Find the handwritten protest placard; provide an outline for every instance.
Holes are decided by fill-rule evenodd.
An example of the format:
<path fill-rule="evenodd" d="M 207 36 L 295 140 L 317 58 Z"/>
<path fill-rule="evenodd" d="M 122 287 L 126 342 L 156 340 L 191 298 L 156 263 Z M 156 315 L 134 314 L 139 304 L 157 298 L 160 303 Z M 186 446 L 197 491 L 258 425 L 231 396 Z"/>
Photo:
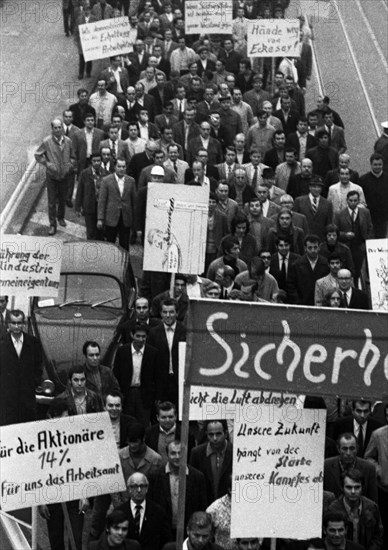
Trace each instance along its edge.
<path fill-rule="evenodd" d="M 219 33 L 232 34 L 232 29 L 233 4 L 232 0 L 209 0 L 205 1 L 193 0 L 188 0 L 185 4 L 185 34 L 206 34 Z"/>
<path fill-rule="evenodd" d="M 148 186 L 143 270 L 162 272 L 199 274 L 203 272 L 204 266 L 208 211 L 209 187 L 183 186 L 172 184 L 149 183 Z"/>
<path fill-rule="evenodd" d="M 47 237 L 38 237 L 19 235 L 3 235 L 1 239 L 0 260 L 0 293 L 13 296 L 41 296 L 54 297 L 58 295 L 62 252 L 62 241 Z"/>
<path fill-rule="evenodd" d="M 49 504 L 90 497 L 103 494 L 126 490 L 114 435 L 108 413 L 95 413 L 0 427 L 1 449 L 1 508 L 7 511 L 44 504 Z"/>
<path fill-rule="evenodd" d="M 260 20 L 249 20 L 247 31 L 247 48 L 248 56 L 253 57 L 299 57 L 300 53 L 299 40 L 300 24 L 298 19 L 294 20 L 284 19 L 262 19 Z"/>
<path fill-rule="evenodd" d="M 383 311 L 388 312 L 388 238 L 384 239 L 372 239 L 366 241 L 368 268 L 370 280 L 370 284 L 372 303 L 372 309 L 378 311 Z"/>
<path fill-rule="evenodd" d="M 304 539 L 321 536 L 323 480 L 323 470 L 326 410 L 303 410 L 293 409 L 293 415 L 287 409 L 262 406 L 260 417 L 250 422 L 243 418 L 234 424 L 231 537 L 271 537 Z M 248 522 L 247 518 L 256 518 Z"/>
<path fill-rule="evenodd" d="M 137 35 L 136 29 L 132 29 L 129 23 L 128 17 L 116 17 L 116 18 L 101 20 L 96 22 L 80 25 L 79 28 L 80 37 L 85 61 L 90 61 L 94 60 L 131 52 Z"/>

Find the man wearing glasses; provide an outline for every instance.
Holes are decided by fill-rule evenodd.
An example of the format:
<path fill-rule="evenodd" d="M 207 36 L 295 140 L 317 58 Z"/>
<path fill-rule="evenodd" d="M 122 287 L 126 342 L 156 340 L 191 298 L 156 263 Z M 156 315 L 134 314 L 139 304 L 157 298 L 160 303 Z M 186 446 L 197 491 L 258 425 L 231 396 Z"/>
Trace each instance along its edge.
<path fill-rule="evenodd" d="M 40 385 L 42 377 L 42 351 L 41 346 L 37 338 L 24 332 L 25 314 L 20 310 L 10 310 L 8 325 L 8 333 L 3 336 L 0 341 L 0 425 L 6 425 L 27 422 L 36 420 L 35 389 Z"/>
<path fill-rule="evenodd" d="M 358 289 L 352 286 L 353 280 L 351 272 L 347 269 L 340 269 L 337 276 L 338 284 L 342 299 L 342 303 L 341 307 L 352 309 L 362 309 L 366 310 L 370 309 L 368 296 L 365 292 Z"/>

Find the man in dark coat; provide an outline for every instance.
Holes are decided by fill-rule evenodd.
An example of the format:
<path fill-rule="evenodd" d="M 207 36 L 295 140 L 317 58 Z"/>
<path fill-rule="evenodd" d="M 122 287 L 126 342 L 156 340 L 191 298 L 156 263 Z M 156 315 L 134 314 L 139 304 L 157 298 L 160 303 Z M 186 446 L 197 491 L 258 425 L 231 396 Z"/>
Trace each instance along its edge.
<path fill-rule="evenodd" d="M 311 179 L 309 187 L 309 194 L 303 195 L 296 198 L 293 207 L 294 211 L 304 215 L 307 220 L 310 233 L 315 234 L 323 241 L 325 237 L 325 230 L 326 226 L 332 223 L 333 217 L 333 210 L 331 202 L 321 196 L 322 190 L 324 186 L 322 178 L 316 176 Z"/>
<path fill-rule="evenodd" d="M 87 240 L 104 240 L 103 232 L 97 229 L 97 208 L 99 192 L 101 185 L 102 178 L 101 169 L 101 156 L 100 152 L 93 152 L 91 158 L 91 166 L 83 170 L 80 176 L 77 188 L 75 204 L 75 212 L 79 218 L 81 214 L 85 217 L 86 233 Z"/>
<path fill-rule="evenodd" d="M 35 389 L 40 385 L 42 377 L 42 349 L 38 339 L 24 332 L 25 314 L 20 310 L 11 310 L 9 315 L 8 328 L 8 333 L 3 335 L 0 341 L 0 426 L 27 422 L 36 420 Z"/>

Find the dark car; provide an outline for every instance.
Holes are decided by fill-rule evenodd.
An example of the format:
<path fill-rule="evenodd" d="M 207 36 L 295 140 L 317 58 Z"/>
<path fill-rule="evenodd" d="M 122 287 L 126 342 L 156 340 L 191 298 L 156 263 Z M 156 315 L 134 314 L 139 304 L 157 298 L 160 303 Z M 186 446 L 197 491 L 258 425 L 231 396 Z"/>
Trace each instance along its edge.
<path fill-rule="evenodd" d="M 83 363 L 82 347 L 85 340 L 93 340 L 98 342 L 101 348 L 102 364 L 110 366 L 119 342 L 118 325 L 127 319 L 136 295 L 136 284 L 131 265 L 128 252 L 114 244 L 97 241 L 65 242 L 63 248 L 59 292 L 57 298 L 34 298 L 32 302 L 31 315 L 31 331 L 40 339 L 44 352 L 48 378 L 55 383 L 55 393 L 62 391 L 66 384 L 68 371 L 71 366 Z"/>

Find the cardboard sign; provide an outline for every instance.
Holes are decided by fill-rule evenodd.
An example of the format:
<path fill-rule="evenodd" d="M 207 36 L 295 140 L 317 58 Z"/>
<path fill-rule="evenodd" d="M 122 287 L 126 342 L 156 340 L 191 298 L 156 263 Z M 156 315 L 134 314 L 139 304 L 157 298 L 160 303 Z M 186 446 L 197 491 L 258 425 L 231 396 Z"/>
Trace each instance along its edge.
<path fill-rule="evenodd" d="M 193 0 L 189 0 L 185 2 L 185 34 L 232 34 L 233 0 L 209 0 L 205 1 Z"/>
<path fill-rule="evenodd" d="M 275 408 L 262 406 L 260 418 L 249 423 L 245 418 L 235 423 L 233 435 L 233 469 L 231 531 L 231 538 L 262 537 L 305 539 L 321 536 L 324 449 L 326 410 L 294 410 L 293 416 L 283 408 Z M 254 522 L 246 519 L 255 517 Z"/>
<path fill-rule="evenodd" d="M 247 52 L 249 57 L 300 57 L 299 37 L 300 29 L 300 24 L 298 19 L 294 20 L 282 19 L 261 19 L 259 20 L 249 20 L 247 31 Z"/>
<path fill-rule="evenodd" d="M 384 239 L 377 239 L 367 240 L 366 243 L 368 267 L 373 310 L 388 312 L 388 238 Z"/>
<path fill-rule="evenodd" d="M 74 416 L 8 426 L 0 427 L 1 453 L 1 508 L 5 511 L 90 497 L 125 490 L 125 484 L 112 427 L 108 412 Z"/>
<path fill-rule="evenodd" d="M 209 188 L 171 184 L 149 183 L 148 186 L 143 270 L 147 270 L 161 272 L 198 274 L 203 272 L 204 267 L 207 231 Z"/>
<path fill-rule="evenodd" d="M 3 235 L 1 239 L 0 260 L 0 294 L 14 296 L 32 296 L 53 297 L 58 296 L 62 253 L 62 241 L 52 238 L 18 235 Z"/>
<path fill-rule="evenodd" d="M 109 19 L 101 20 L 96 22 L 80 25 L 79 28 L 80 38 L 84 56 L 86 62 L 122 54 L 126 54 L 133 51 L 133 45 L 136 39 L 137 34 L 136 29 L 132 29 L 129 23 L 128 17 L 117 17 Z"/>
<path fill-rule="evenodd" d="M 348 397 L 352 398 L 360 396 L 366 399 L 381 399 L 382 388 L 387 387 L 388 375 L 388 346 L 387 331 L 388 315 L 383 313 L 322 308 L 290 306 L 262 303 L 247 303 L 204 299 L 190 301 L 189 310 L 187 347 L 189 366 L 186 381 L 187 385 L 198 385 L 248 389 L 261 389 L 271 391 Z"/>

